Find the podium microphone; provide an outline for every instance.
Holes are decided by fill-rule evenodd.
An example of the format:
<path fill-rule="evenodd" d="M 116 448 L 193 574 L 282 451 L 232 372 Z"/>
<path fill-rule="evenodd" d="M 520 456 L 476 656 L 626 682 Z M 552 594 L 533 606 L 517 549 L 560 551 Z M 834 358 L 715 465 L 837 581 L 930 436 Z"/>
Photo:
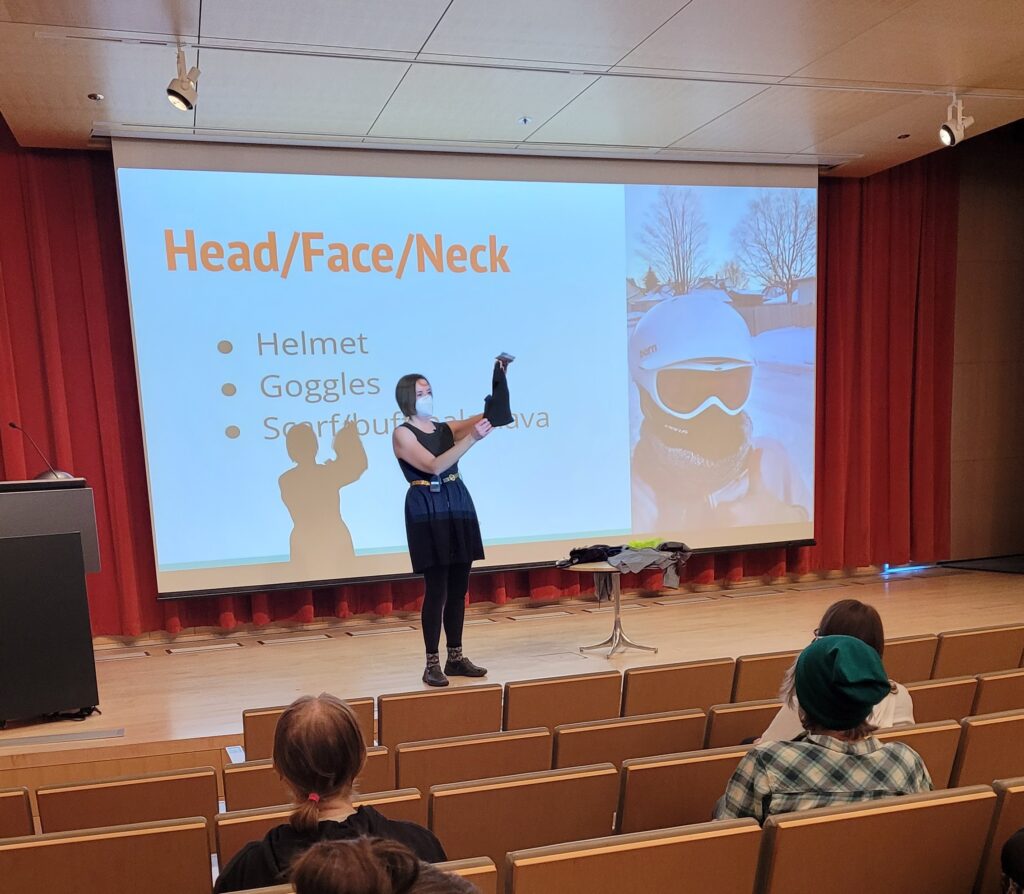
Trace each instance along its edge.
<path fill-rule="evenodd" d="M 35 480 L 73 479 L 75 477 L 67 472 L 55 469 L 41 450 L 29 433 L 19 425 L 13 421 L 9 421 L 9 427 L 18 431 L 27 439 L 48 468 L 49 472 L 44 472 L 35 476 Z"/>

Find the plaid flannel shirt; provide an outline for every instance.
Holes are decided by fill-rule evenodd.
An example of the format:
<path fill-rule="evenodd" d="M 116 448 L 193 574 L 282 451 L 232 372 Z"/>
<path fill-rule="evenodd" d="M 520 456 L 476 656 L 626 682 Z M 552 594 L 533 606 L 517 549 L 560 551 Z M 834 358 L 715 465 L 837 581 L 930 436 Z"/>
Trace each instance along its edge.
<path fill-rule="evenodd" d="M 927 791 L 933 787 L 930 776 L 919 755 L 907 745 L 897 742 L 883 744 L 873 737 L 853 742 L 843 741 L 830 736 L 808 734 L 796 741 L 774 742 L 752 748 L 739 763 L 715 809 L 715 819 L 751 817 L 762 823 L 770 815 Z"/>

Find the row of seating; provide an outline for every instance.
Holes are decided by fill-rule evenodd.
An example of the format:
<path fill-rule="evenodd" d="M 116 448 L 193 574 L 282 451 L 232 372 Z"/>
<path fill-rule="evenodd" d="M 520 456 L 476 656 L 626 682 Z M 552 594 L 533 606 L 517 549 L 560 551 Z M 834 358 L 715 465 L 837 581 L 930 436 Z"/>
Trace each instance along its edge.
<path fill-rule="evenodd" d="M 366 697 L 347 700 L 357 715 L 366 740 L 394 749 L 400 743 L 435 737 L 541 727 L 552 729 L 561 724 L 691 709 L 709 710 L 714 705 L 777 698 L 783 675 L 799 653 L 786 651 L 627 669 L 624 674 L 614 670 L 590 674 L 468 686 L 380 695 L 376 705 L 376 729 L 374 721 L 374 699 Z M 972 703 L 945 717 L 997 711 L 1007 698 L 1019 700 L 1019 693 L 1024 693 L 1024 677 L 1014 674 L 1024 653 L 1024 624 L 900 638 L 886 641 L 885 664 L 891 677 L 922 690 L 926 694 L 941 687 L 926 684 L 940 678 L 945 685 L 970 675 L 985 676 L 983 683 L 964 687 L 959 695 Z M 244 748 L 247 761 L 271 757 L 276 723 L 285 706 L 248 709 L 242 715 Z"/>
<path fill-rule="evenodd" d="M 374 749 L 374 785 L 367 785 L 368 774 L 361 775 L 363 798 L 400 818 L 424 822 L 449 792 L 473 788 L 502 790 L 510 784 L 522 796 L 528 787 L 583 766 L 609 766 L 617 801 L 608 811 L 616 815 L 616 831 L 633 832 L 706 821 L 748 745 L 702 748 L 704 714 L 694 711 L 558 727 L 553 734 L 545 728 L 402 744 L 396 751 L 396 775 L 390 775 L 385 749 Z M 36 792 L 41 831 L 47 833 L 133 822 L 155 821 L 198 815 L 210 821 L 210 847 L 225 850 L 212 829 L 243 829 L 231 840 L 244 843 L 287 817 L 289 796 L 269 761 L 230 766 L 224 773 L 226 812 L 219 821 L 215 770 L 204 768 L 85 783 L 42 786 Z M 1024 710 L 885 729 L 876 734 L 883 741 L 902 741 L 921 754 L 936 788 L 977 784 L 1024 774 Z M 0 836 L 29 835 L 34 830 L 28 789 L 0 791 Z M 459 848 L 473 856 L 471 843 Z M 738 706 L 728 706 L 731 719 Z"/>
<path fill-rule="evenodd" d="M 624 890 L 777 894 L 813 890 L 825 884 L 838 894 L 884 889 L 995 893 L 999 888 L 998 845 L 1024 822 L 1024 777 L 998 781 L 992 786 L 974 786 L 770 817 L 762 830 L 753 819 L 704 823 L 613 836 L 599 826 L 608 819 L 608 793 L 614 789 L 614 768 L 601 765 L 558 772 L 562 785 L 552 785 L 528 814 L 499 813 L 481 817 L 483 785 L 463 789 L 463 798 L 438 791 L 436 823 L 477 823 L 479 834 L 472 844 L 485 855 L 460 858 L 448 850 L 454 861 L 440 866 L 470 879 L 483 894 L 537 894 L 581 890 L 597 894 L 616 894 Z M 37 890 L 42 877 L 48 889 L 89 894 L 210 894 L 207 821 L 197 816 L 169 822 L 126 825 L 79 832 L 0 840 L 0 876 L 11 891 Z M 474 816 L 459 818 L 460 808 L 473 808 Z M 290 887 L 261 890 L 286 894 Z"/>

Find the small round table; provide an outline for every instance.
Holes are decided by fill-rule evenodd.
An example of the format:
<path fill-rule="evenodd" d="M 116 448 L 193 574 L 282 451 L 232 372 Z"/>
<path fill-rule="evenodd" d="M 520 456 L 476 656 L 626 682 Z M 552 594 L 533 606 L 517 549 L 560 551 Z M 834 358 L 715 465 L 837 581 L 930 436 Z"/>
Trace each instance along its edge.
<path fill-rule="evenodd" d="M 600 643 L 579 647 L 579 652 L 584 652 L 608 648 L 605 658 L 610 658 L 618 651 L 633 649 L 657 653 L 658 648 L 637 644 L 628 638 L 623 629 L 621 619 L 621 601 L 620 570 L 609 563 L 601 561 L 567 566 L 562 569 L 582 573 L 593 573 L 597 584 L 599 576 L 603 576 L 603 581 L 611 589 L 614 612 L 613 628 L 609 637 Z"/>

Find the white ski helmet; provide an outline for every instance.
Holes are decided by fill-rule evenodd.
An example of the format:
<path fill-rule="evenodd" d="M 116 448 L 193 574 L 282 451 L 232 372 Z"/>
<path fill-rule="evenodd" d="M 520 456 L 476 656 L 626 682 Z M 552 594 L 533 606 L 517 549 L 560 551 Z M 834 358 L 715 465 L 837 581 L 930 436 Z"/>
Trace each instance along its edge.
<path fill-rule="evenodd" d="M 740 413 L 749 398 L 754 365 L 751 334 L 743 317 L 726 301 L 707 294 L 688 294 L 665 300 L 651 308 L 638 323 L 629 342 L 629 362 L 631 373 L 639 389 L 665 413 L 683 420 L 692 419 L 714 405 L 730 416 Z"/>

